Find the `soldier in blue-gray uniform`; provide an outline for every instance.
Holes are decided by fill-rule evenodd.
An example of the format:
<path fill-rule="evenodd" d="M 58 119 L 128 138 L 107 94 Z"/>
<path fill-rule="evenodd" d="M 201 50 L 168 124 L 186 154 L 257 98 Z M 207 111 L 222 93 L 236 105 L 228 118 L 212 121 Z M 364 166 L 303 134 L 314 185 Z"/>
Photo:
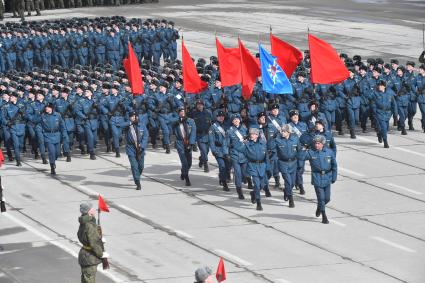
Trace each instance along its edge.
<path fill-rule="evenodd" d="M 16 166 L 21 166 L 21 159 L 20 154 L 24 144 L 25 126 L 25 113 L 24 104 L 18 102 L 18 94 L 14 91 L 10 96 L 8 105 L 6 104 L 2 113 L 3 114 L 2 119 L 3 124 L 5 145 L 10 148 L 14 147 L 13 148 L 16 162 Z"/>
<path fill-rule="evenodd" d="M 120 67 L 122 55 L 124 50 L 120 39 L 119 36 L 113 28 L 109 32 L 109 36 L 107 37 L 105 42 L 105 46 L 107 57 L 108 62 L 111 64 L 113 69 L 116 70 Z"/>
<path fill-rule="evenodd" d="M 209 130 L 209 143 L 210 149 L 213 155 L 216 159 L 219 169 L 219 181 L 222 186 L 224 191 L 229 191 L 227 183 L 227 174 L 228 168 L 230 161 L 229 148 L 227 142 L 228 142 L 226 134 L 226 131 L 224 127 L 225 113 L 221 110 L 216 113 L 216 122 L 212 124 Z"/>
<path fill-rule="evenodd" d="M 404 75 L 405 70 L 401 67 L 397 68 L 397 73 L 393 80 L 393 84 L 392 88 L 386 87 L 392 90 L 395 94 L 395 100 L 397 105 L 398 115 L 399 115 L 397 120 L 398 122 L 397 126 L 399 131 L 400 130 L 402 135 L 407 135 L 405 127 L 405 123 L 408 117 L 408 108 L 410 103 L 411 97 L 411 88 L 410 84 L 406 82 Z"/>
<path fill-rule="evenodd" d="M 40 122 L 41 124 L 41 115 L 44 110 L 44 108 L 47 103 L 45 100 L 45 93 L 41 90 L 36 93 L 36 100 L 27 110 L 27 117 L 30 123 L 34 128 L 35 136 L 36 136 L 38 148 L 42 159 L 43 164 L 47 164 L 47 160 L 45 154 L 46 149 L 45 146 L 44 138 L 41 127 Z"/>
<path fill-rule="evenodd" d="M 356 138 L 355 131 L 355 126 L 359 123 L 360 107 L 361 104 L 360 89 L 358 85 L 355 80 L 354 73 L 353 75 L 353 70 L 350 70 L 350 77 L 345 80 L 342 85 L 342 89 L 340 91 L 339 95 L 339 99 L 344 99 L 346 103 L 347 116 L 347 120 L 348 126 L 350 130 L 350 136 L 353 140 Z"/>
<path fill-rule="evenodd" d="M 367 127 L 367 120 L 370 115 L 370 111 L 371 111 L 370 107 L 372 95 L 372 91 L 367 75 L 367 67 L 363 65 L 364 66 L 360 66 L 359 71 L 358 83 L 360 90 L 361 103 L 360 108 L 360 123 L 363 133 L 366 133 Z"/>
<path fill-rule="evenodd" d="M 421 114 L 421 125 L 424 132 L 425 134 L 425 64 L 421 64 L 419 68 L 419 73 L 417 76 L 417 100 L 418 104 Z"/>
<path fill-rule="evenodd" d="M 53 112 L 54 105 L 50 103 L 45 106 L 45 112 L 41 116 L 41 126 L 43 133 L 46 146 L 48 152 L 49 162 L 51 170 L 51 175 L 56 175 L 56 166 L 55 161 L 59 156 L 61 151 L 60 147 L 61 143 L 61 140 L 67 141 L 68 138 L 66 128 L 63 120 L 61 116 L 58 112 Z"/>
<path fill-rule="evenodd" d="M 179 31 L 174 28 L 174 23 L 173 21 L 169 21 L 168 24 L 167 35 L 168 47 L 169 51 L 168 51 L 171 61 L 174 62 L 177 58 L 177 39 L 179 39 L 180 38 Z"/>
<path fill-rule="evenodd" d="M 314 144 L 314 149 L 308 150 L 305 154 L 301 155 L 304 160 L 309 160 L 312 174 L 312 185 L 314 186 L 317 198 L 316 218 L 322 215 L 322 223 L 327 224 L 329 223 L 325 209 L 327 203 L 329 203 L 331 194 L 331 186 L 337 179 L 337 164 L 335 156 L 331 150 L 324 146 L 326 142 L 326 138 L 320 135 L 318 135 L 313 138 Z"/>
<path fill-rule="evenodd" d="M 208 160 L 209 144 L 209 129 L 211 125 L 212 121 L 212 115 L 209 110 L 205 109 L 204 104 L 202 100 L 198 100 L 196 103 L 196 109 L 192 112 L 192 117 L 195 122 L 196 126 L 196 139 L 198 147 L 200 152 L 199 163 L 199 167 L 204 168 L 204 172 L 209 172 Z"/>
<path fill-rule="evenodd" d="M 61 88 L 61 97 L 55 101 L 55 112 L 59 113 L 64 121 L 64 125 L 67 135 L 67 139 L 62 134 L 62 140 L 63 150 L 65 154 L 66 158 L 66 162 L 71 162 L 71 156 L 73 145 L 75 129 L 74 114 L 74 110 L 75 100 L 69 99 L 69 94 L 70 90 L 67 88 Z"/>
<path fill-rule="evenodd" d="M 413 118 L 415 115 L 417 111 L 416 89 L 417 87 L 416 76 L 414 72 L 415 63 L 411 61 L 407 61 L 406 64 L 406 71 L 404 74 L 404 78 L 406 82 L 410 87 L 410 94 L 409 92 L 410 100 L 408 106 L 408 122 L 409 130 L 414 130 L 413 123 Z"/>
<path fill-rule="evenodd" d="M 278 162 L 278 169 L 282 176 L 284 180 L 284 201 L 289 200 L 289 207 L 294 208 L 293 190 L 296 182 L 296 176 L 298 165 L 298 156 L 301 152 L 301 147 L 298 135 L 292 132 L 292 127 L 288 124 L 281 127 L 279 132 L 275 140 Z"/>
<path fill-rule="evenodd" d="M 279 110 L 279 104 L 272 104 L 270 112 L 267 117 L 268 127 L 268 143 L 274 143 L 275 139 L 280 131 L 282 126 L 286 124 L 286 117 L 281 114 Z M 273 146 L 273 150 L 269 150 L 269 156 L 271 173 L 274 178 L 275 182 L 275 187 L 276 189 L 280 188 L 280 181 L 278 163 L 278 159 L 276 153 L 276 148 L 277 147 Z"/>
<path fill-rule="evenodd" d="M 145 124 L 143 123 L 139 123 L 137 113 L 133 112 L 129 114 L 130 125 L 128 130 L 126 134 L 126 141 L 127 139 L 126 148 L 126 153 L 128 157 L 130 162 L 133 179 L 136 185 L 136 190 L 141 190 L 140 177 L 143 171 L 144 167 L 144 160 L 145 152 L 147 148 L 149 134 Z"/>
<path fill-rule="evenodd" d="M 307 125 L 304 121 L 300 121 L 299 114 L 298 110 L 294 109 L 289 112 L 290 121 L 289 125 L 290 125 L 294 134 L 297 135 L 300 140 L 300 143 L 302 147 L 301 149 L 305 151 L 307 150 L 309 146 L 308 142 L 306 142 L 304 137 L 308 135 L 308 130 Z M 303 195 L 305 194 L 303 183 L 303 175 L 305 168 L 305 162 L 302 160 L 298 160 L 298 166 L 296 172 L 295 187 L 300 190 L 300 194 Z"/>
<path fill-rule="evenodd" d="M 186 117 L 186 115 L 184 107 L 180 107 L 178 110 L 178 117 L 172 118 L 171 123 L 174 134 L 176 138 L 176 147 L 180 160 L 182 168 L 181 169 L 181 180 L 185 180 L 185 186 L 192 186 L 188 175 L 192 164 L 192 149 L 196 142 L 196 126 L 194 120 L 190 118 Z"/>
<path fill-rule="evenodd" d="M 95 32 L 93 36 L 95 47 L 94 51 L 96 58 L 95 62 L 97 63 L 95 64 L 103 65 L 105 62 L 106 47 L 105 49 L 106 41 L 106 37 L 102 30 L 101 26 L 97 26 L 95 29 Z"/>
<path fill-rule="evenodd" d="M 384 142 L 384 147 L 389 149 L 389 146 L 387 138 L 387 134 L 389 125 L 389 121 L 392 113 L 398 113 L 393 91 L 386 88 L 386 83 L 382 80 L 378 82 L 377 88 L 374 93 L 372 97 L 372 110 L 374 114 L 378 139 L 380 143 Z"/>
<path fill-rule="evenodd" d="M 254 190 L 250 192 L 251 196 L 251 202 L 257 204 L 256 210 L 263 210 L 261 203 L 260 191 L 264 186 L 267 181 L 266 171 L 267 155 L 267 145 L 265 140 L 260 137 L 260 129 L 252 127 L 249 130 L 249 139 L 240 145 L 238 149 L 244 154 L 248 160 L 247 169 L 247 174 L 251 177 L 253 184 Z"/>
<path fill-rule="evenodd" d="M 246 183 L 248 178 L 247 171 L 247 159 L 244 153 L 243 153 L 238 149 L 248 137 L 248 131 L 246 127 L 241 122 L 241 118 L 239 114 L 233 114 L 230 118 L 232 125 L 227 132 L 227 136 L 230 156 L 232 162 L 232 166 L 234 170 L 234 181 L 239 200 L 240 199 L 244 199 L 244 196 L 242 192 L 242 182 Z M 251 185 L 250 189 L 252 189 L 251 179 L 248 179 Z"/>
<path fill-rule="evenodd" d="M 77 128 L 81 139 L 86 142 L 87 146 L 87 150 L 90 155 L 91 160 L 96 160 L 95 151 L 95 147 L 97 143 L 97 139 L 98 121 L 100 110 L 100 106 L 98 102 L 92 96 L 92 90 L 86 89 L 84 93 L 85 97 L 77 102 L 75 111 Z"/>

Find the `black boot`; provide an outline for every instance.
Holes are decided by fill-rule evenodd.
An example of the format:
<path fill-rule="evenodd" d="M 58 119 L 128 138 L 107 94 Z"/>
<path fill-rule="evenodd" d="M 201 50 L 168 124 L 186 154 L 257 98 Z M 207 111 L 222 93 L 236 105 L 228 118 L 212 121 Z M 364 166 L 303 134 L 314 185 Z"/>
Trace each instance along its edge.
<path fill-rule="evenodd" d="M 284 198 L 283 196 L 284 200 L 284 201 L 288 201 L 289 197 L 288 199 L 288 196 L 284 190 Z"/>
<path fill-rule="evenodd" d="M 409 130 L 413 130 L 412 131 L 414 130 L 413 124 L 413 120 L 409 120 L 408 122 Z"/>
<path fill-rule="evenodd" d="M 55 164 L 50 164 L 51 170 L 51 175 L 56 175 L 56 173 L 55 168 L 56 168 Z"/>
<path fill-rule="evenodd" d="M 274 187 L 275 189 L 279 189 L 280 187 L 280 180 L 279 176 L 275 177 L 274 176 L 275 183 Z"/>
<path fill-rule="evenodd" d="M 209 167 L 207 162 L 205 162 L 204 165 L 204 172 L 208 173 L 209 171 Z"/>
<path fill-rule="evenodd" d="M 254 191 L 250 191 L 250 196 L 252 204 L 255 204 L 256 202 L 255 195 Z"/>
<path fill-rule="evenodd" d="M 8 154 L 8 160 L 10 161 L 14 161 L 14 159 L 12 155 L 10 154 Z"/>
<path fill-rule="evenodd" d="M 82 155 L 86 155 L 87 154 L 86 150 L 84 146 L 80 146 L 81 154 Z"/>
<path fill-rule="evenodd" d="M 316 213 L 315 212 L 316 217 L 320 217 L 321 213 L 321 211 L 319 207 L 320 206 L 317 206 Z"/>
<path fill-rule="evenodd" d="M 407 133 L 404 127 L 403 127 L 401 131 L 401 135 L 407 135 Z"/>
<path fill-rule="evenodd" d="M 253 189 L 252 181 L 250 177 L 247 177 L 248 189 L 251 190 Z"/>
<path fill-rule="evenodd" d="M 111 152 L 111 147 L 112 146 L 108 145 L 107 146 L 106 152 L 109 153 Z"/>
<path fill-rule="evenodd" d="M 184 180 L 185 178 L 183 174 L 181 174 L 180 177 L 181 180 Z"/>
<path fill-rule="evenodd" d="M 90 153 L 90 159 L 92 160 L 96 160 L 96 157 L 94 153 Z"/>
<path fill-rule="evenodd" d="M 342 129 L 341 128 L 338 132 L 338 135 L 344 135 L 344 133 Z"/>
<path fill-rule="evenodd" d="M 329 224 L 328 218 L 327 217 L 325 211 L 323 211 L 322 214 L 322 223 L 325 224 Z"/>
<path fill-rule="evenodd" d="M 191 186 L 191 183 L 187 174 L 185 177 L 185 186 Z"/>
<path fill-rule="evenodd" d="M 192 151 L 194 152 L 198 152 L 198 148 L 196 144 L 194 145 L 192 145 Z"/>
<path fill-rule="evenodd" d="M 39 159 L 40 157 L 37 149 L 34 154 L 34 159 Z"/>
<path fill-rule="evenodd" d="M 293 198 L 293 196 L 289 196 L 289 206 L 290 208 L 294 208 L 295 206 Z"/>
<path fill-rule="evenodd" d="M 122 155 L 120 155 L 120 151 L 119 148 L 116 148 L 115 150 L 115 154 L 116 158 L 118 158 Z"/>
<path fill-rule="evenodd" d="M 241 188 L 236 188 L 237 194 L 238 194 L 238 198 L 242 200 L 246 198 L 244 196 Z"/>
<path fill-rule="evenodd" d="M 136 186 L 136 190 L 141 190 L 141 185 L 140 180 L 136 180 L 135 182 Z"/>
<path fill-rule="evenodd" d="M 301 185 L 303 184 L 299 185 L 300 193 L 301 195 L 305 195 L 305 191 L 303 185 Z"/>
<path fill-rule="evenodd" d="M 388 144 L 387 140 L 384 140 L 384 148 L 389 148 L 389 144 Z"/>
<path fill-rule="evenodd" d="M 16 166 L 21 167 L 22 165 L 20 160 L 16 160 Z"/>
<path fill-rule="evenodd" d="M 170 154 L 170 146 L 169 145 L 165 145 L 166 153 L 166 154 Z"/>
<path fill-rule="evenodd" d="M 259 200 L 257 200 L 257 205 L 256 210 L 261 211 L 263 210 L 261 203 L 261 201 Z"/>
<path fill-rule="evenodd" d="M 200 169 L 201 168 L 202 168 L 204 164 L 203 159 L 202 161 L 201 157 L 199 157 L 199 164 L 198 164 Z"/>
<path fill-rule="evenodd" d="M 71 154 L 68 152 L 66 155 L 66 162 L 71 162 Z"/>
<path fill-rule="evenodd" d="M 47 160 L 45 156 L 42 156 L 42 164 L 48 164 Z"/>
<path fill-rule="evenodd" d="M 378 135 L 378 142 L 381 143 L 382 143 L 383 140 L 381 135 Z"/>
<path fill-rule="evenodd" d="M 350 138 L 352 139 L 356 139 L 356 137 L 354 129 L 350 129 Z"/>
<path fill-rule="evenodd" d="M 222 181 L 223 189 L 223 191 L 229 191 L 229 189 L 226 181 Z"/>
<path fill-rule="evenodd" d="M 267 186 L 266 188 L 264 188 L 266 198 L 267 197 L 272 197 L 272 196 L 269 189 L 268 188 Z"/>

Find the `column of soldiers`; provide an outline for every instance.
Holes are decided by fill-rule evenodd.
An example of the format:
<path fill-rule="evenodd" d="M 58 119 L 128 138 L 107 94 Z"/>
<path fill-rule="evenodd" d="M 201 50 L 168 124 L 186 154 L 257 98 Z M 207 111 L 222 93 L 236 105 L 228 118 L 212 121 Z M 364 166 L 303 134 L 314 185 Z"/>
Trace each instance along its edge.
<path fill-rule="evenodd" d="M 84 0 L 86 1 L 78 0 L 11 0 L 10 3 L 10 12 L 12 13 L 12 17 L 19 18 L 23 21 L 25 20 L 25 12 L 27 13 L 26 16 L 31 16 L 31 13 L 35 11 L 37 16 L 41 15 L 40 11 L 46 9 L 50 10 L 54 9 L 75 8 L 87 7 L 102 6 L 115 6 L 135 4 L 150 3 L 157 3 L 158 0 L 94 0 Z M 4 20 L 4 15 L 5 9 L 3 1 L 0 1 L 0 20 Z"/>
<path fill-rule="evenodd" d="M 14 70 L 25 72 L 32 71 L 36 67 L 45 71 L 50 70 L 52 66 L 59 65 L 66 68 L 70 68 L 78 65 L 95 67 L 110 64 L 115 71 L 121 68 L 123 58 L 127 57 L 128 49 L 128 42 L 130 42 L 140 62 L 147 61 L 159 66 L 160 60 L 173 62 L 177 57 L 177 41 L 179 34 L 172 21 L 148 19 L 144 21 L 134 18 L 127 21 L 124 17 L 115 16 L 113 17 L 103 17 L 91 19 L 83 18 L 50 22 L 49 21 L 0 24 L 0 73 L 5 73 Z"/>
<path fill-rule="evenodd" d="M 289 207 L 295 207 L 293 190 L 305 195 L 303 175 L 306 159 L 311 163 L 312 181 L 318 199 L 317 216 L 322 216 L 322 223 L 328 223 L 324 207 L 330 200 L 330 185 L 336 181 L 337 171 L 336 156 L 337 150 L 332 131 L 342 136 L 346 125 L 352 139 L 356 138 L 357 126 L 365 133 L 374 127 L 379 141 L 389 148 L 387 136 L 390 118 L 394 117 L 395 125 L 403 135 L 413 129 L 413 118 L 418 107 L 422 115 L 422 129 L 425 133 L 425 66 L 420 65 L 416 74 L 414 62 L 407 62 L 405 68 L 396 60 L 391 60 L 391 64 L 385 64 L 382 59 L 364 61 L 358 56 L 341 55 L 350 71 L 350 77 L 338 85 L 312 85 L 309 81 L 309 55 L 306 51 L 304 60 L 292 77 L 293 93 L 278 94 L 266 93 L 262 90 L 261 78 L 257 81 L 251 99 L 242 98 L 240 85 L 221 87 L 218 60 L 214 55 L 208 61 L 202 58 L 198 59 L 196 66 L 201 79 L 209 83 L 209 88 L 199 94 L 184 93 L 181 61 L 176 59 L 164 62 L 162 66 L 143 59 L 141 66 L 145 87 L 144 94 L 133 97 L 126 75 L 120 67 L 109 63 L 93 68 L 89 66 L 70 67 L 66 65 L 38 68 L 23 72 L 9 70 L 0 79 L 1 135 L 8 159 L 22 165 L 22 151 L 51 166 L 51 174 L 56 175 L 56 159 L 63 155 L 69 163 L 78 148 L 81 155 L 88 155 L 93 161 L 99 151 L 114 152 L 117 158 L 124 143 L 137 189 L 141 189 L 140 176 L 144 167 L 144 156 L 150 142 L 153 150 L 161 144 L 166 154 L 170 153 L 173 140 L 182 165 L 180 178 L 190 187 L 189 173 L 192 163 L 192 151 L 199 151 L 199 167 L 208 173 L 208 155 L 211 150 L 219 169 L 219 183 L 224 191 L 230 191 L 231 171 L 238 198 L 244 200 L 243 185 L 248 186 L 251 202 L 256 204 L 258 210 L 262 210 L 260 190 L 264 191 L 266 198 L 272 195 L 268 184 L 273 177 L 275 189 L 283 187 L 285 200 L 289 201 Z"/>

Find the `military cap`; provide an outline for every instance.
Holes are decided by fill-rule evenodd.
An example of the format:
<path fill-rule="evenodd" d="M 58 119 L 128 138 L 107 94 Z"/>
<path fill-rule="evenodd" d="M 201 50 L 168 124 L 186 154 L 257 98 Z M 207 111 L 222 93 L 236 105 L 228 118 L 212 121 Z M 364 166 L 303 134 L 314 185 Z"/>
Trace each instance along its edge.
<path fill-rule="evenodd" d="M 70 89 L 66 87 L 62 88 L 61 91 L 62 93 L 66 93 L 69 94 L 70 93 Z"/>
<path fill-rule="evenodd" d="M 15 91 L 14 91 L 10 93 L 10 96 L 18 97 L 19 96 L 17 92 Z"/>
<path fill-rule="evenodd" d="M 168 82 L 166 81 L 162 81 L 160 84 L 161 87 L 168 88 L 169 86 Z"/>
<path fill-rule="evenodd" d="M 373 71 L 380 73 L 382 73 L 382 69 L 381 68 L 376 66 L 376 67 L 373 68 Z"/>
<path fill-rule="evenodd" d="M 300 76 L 305 78 L 306 77 L 306 73 L 304 72 L 298 72 L 297 75 L 297 77 L 301 77 Z"/>
<path fill-rule="evenodd" d="M 375 59 L 371 58 L 368 58 L 367 61 L 367 63 L 371 65 L 375 65 L 376 63 Z"/>
<path fill-rule="evenodd" d="M 203 100 L 199 99 L 196 101 L 196 105 L 200 104 L 204 105 L 204 104 Z"/>
<path fill-rule="evenodd" d="M 384 60 L 381 58 L 376 58 L 375 62 L 378 64 L 384 65 L 382 64 L 384 64 Z"/>
<path fill-rule="evenodd" d="M 360 55 L 354 55 L 353 58 L 354 61 L 361 61 L 362 59 Z"/>
<path fill-rule="evenodd" d="M 421 64 L 419 67 L 420 69 L 425 70 L 425 64 Z M 425 89 L 425 88 L 424 87 L 424 89 Z"/>
<path fill-rule="evenodd" d="M 326 125 L 324 124 L 326 124 L 323 120 L 319 119 L 315 121 L 315 124 L 320 124 L 324 126 Z"/>
<path fill-rule="evenodd" d="M 259 130 L 257 127 L 250 127 L 249 130 L 249 134 L 257 134 L 258 135 L 260 131 Z"/>
<path fill-rule="evenodd" d="M 172 21 L 169 21 L 168 23 L 173 26 L 176 24 Z"/>
<path fill-rule="evenodd" d="M 290 110 L 289 113 L 289 117 L 291 117 L 295 115 L 299 115 L 299 111 L 296 109 L 292 109 L 294 110 Z"/>
<path fill-rule="evenodd" d="M 180 106 L 179 108 L 178 106 L 178 111 L 176 112 L 180 112 L 185 110 L 185 107 L 184 106 Z"/>
<path fill-rule="evenodd" d="M 286 124 L 281 127 L 281 131 L 289 133 L 292 133 L 292 126 L 290 124 Z"/>
<path fill-rule="evenodd" d="M 355 73 L 355 70 L 353 66 L 347 66 L 349 71 L 349 72 L 354 73 Z"/>
<path fill-rule="evenodd" d="M 340 59 L 341 58 L 347 59 L 348 57 L 348 55 L 344 53 L 341 53 L 340 55 Z"/>
<path fill-rule="evenodd" d="M 120 89 L 120 85 L 114 84 L 111 86 L 111 89 L 114 89 L 119 90 Z"/>
<path fill-rule="evenodd" d="M 310 101 L 308 105 L 309 107 L 309 108 L 313 105 L 317 106 L 316 107 L 316 109 L 319 105 L 317 101 L 313 100 L 314 101 Z"/>
<path fill-rule="evenodd" d="M 326 143 L 326 138 L 322 135 L 317 135 L 315 136 L 314 136 L 313 140 L 315 143 L 319 143 L 324 144 Z"/>
<path fill-rule="evenodd" d="M 158 80 L 156 80 L 152 79 L 150 83 L 151 85 L 155 85 L 155 86 L 159 87 L 160 83 Z"/>
<path fill-rule="evenodd" d="M 271 110 L 275 109 L 279 109 L 279 104 L 274 104 L 271 106 Z"/>
<path fill-rule="evenodd" d="M 202 75 L 201 78 L 201 80 L 205 82 L 209 82 L 210 78 L 208 75 Z"/>
<path fill-rule="evenodd" d="M 363 65 L 362 64 L 359 68 L 359 70 L 362 70 L 367 71 L 367 66 Z"/>
<path fill-rule="evenodd" d="M 403 66 L 398 66 L 397 68 L 397 72 L 399 70 L 403 72 L 404 74 L 405 70 L 405 67 Z"/>
<path fill-rule="evenodd" d="M 399 64 L 399 60 L 397 59 L 392 59 L 390 60 L 391 64 L 397 64 L 398 65 Z"/>
<path fill-rule="evenodd" d="M 212 271 L 209 267 L 205 266 L 205 267 L 198 268 L 195 272 L 195 278 L 196 282 L 194 283 L 203 283 L 211 274 L 212 276 Z"/>
<path fill-rule="evenodd" d="M 92 203 L 88 202 L 87 202 L 80 204 L 80 212 L 83 214 L 87 214 L 93 206 Z"/>
<path fill-rule="evenodd" d="M 54 104 L 50 102 L 51 103 L 46 104 L 45 107 L 45 108 L 49 108 L 54 109 Z"/>
<path fill-rule="evenodd" d="M 388 63 L 386 63 L 386 65 L 385 63 L 383 67 L 386 69 L 391 69 L 391 65 Z"/>
<path fill-rule="evenodd" d="M 241 117 L 239 113 L 234 113 L 236 114 L 232 114 L 230 120 L 231 121 L 235 120 L 233 119 L 237 119 L 241 120 Z"/>
<path fill-rule="evenodd" d="M 180 82 L 178 83 L 183 84 L 183 79 L 182 78 L 178 78 L 178 80 L 177 78 L 175 82 Z"/>
<path fill-rule="evenodd" d="M 380 80 L 377 84 L 378 86 L 382 86 L 386 87 L 386 81 L 382 80 Z"/>
<path fill-rule="evenodd" d="M 265 112 L 261 112 L 257 114 L 257 119 L 263 116 L 266 116 L 266 113 Z"/>
<path fill-rule="evenodd" d="M 138 115 L 137 114 L 135 111 L 131 111 L 129 114 L 129 117 L 134 116 Z"/>
<path fill-rule="evenodd" d="M 415 62 L 411 61 L 407 61 L 406 64 L 406 66 L 411 65 L 409 66 L 415 67 Z"/>
<path fill-rule="evenodd" d="M 216 117 L 221 117 L 219 116 L 225 117 L 225 113 L 221 110 L 217 112 Z"/>

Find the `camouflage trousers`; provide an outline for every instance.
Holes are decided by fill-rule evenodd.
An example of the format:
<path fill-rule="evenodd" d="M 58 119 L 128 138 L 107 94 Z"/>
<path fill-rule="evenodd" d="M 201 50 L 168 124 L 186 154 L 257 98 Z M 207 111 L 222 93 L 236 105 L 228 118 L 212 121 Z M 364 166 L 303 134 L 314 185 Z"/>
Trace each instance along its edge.
<path fill-rule="evenodd" d="M 81 267 L 81 283 L 95 283 L 96 272 L 97 270 L 97 265 L 91 265 L 93 266 L 89 266 Z"/>

